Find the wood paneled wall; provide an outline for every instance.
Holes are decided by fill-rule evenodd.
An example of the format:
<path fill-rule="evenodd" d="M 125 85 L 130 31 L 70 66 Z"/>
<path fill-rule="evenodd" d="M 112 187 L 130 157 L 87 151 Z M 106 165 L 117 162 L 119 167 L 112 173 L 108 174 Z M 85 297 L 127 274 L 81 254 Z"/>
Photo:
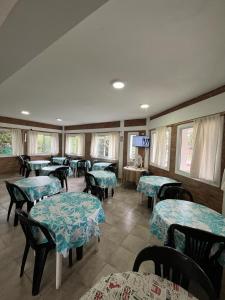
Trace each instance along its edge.
<path fill-rule="evenodd" d="M 156 167 L 150 166 L 150 170 L 155 174 L 153 175 L 166 176 L 175 179 L 183 183 L 183 187 L 189 190 L 193 195 L 194 201 L 198 203 L 203 204 L 221 213 L 222 209 L 223 194 L 220 188 L 183 176 L 179 175 L 175 173 L 176 153 L 177 128 L 177 125 L 172 125 L 171 140 L 170 164 L 170 170 L 168 171 L 161 169 Z M 225 167 L 225 124 L 224 122 L 223 142 L 222 151 L 221 170 L 221 174 Z"/>

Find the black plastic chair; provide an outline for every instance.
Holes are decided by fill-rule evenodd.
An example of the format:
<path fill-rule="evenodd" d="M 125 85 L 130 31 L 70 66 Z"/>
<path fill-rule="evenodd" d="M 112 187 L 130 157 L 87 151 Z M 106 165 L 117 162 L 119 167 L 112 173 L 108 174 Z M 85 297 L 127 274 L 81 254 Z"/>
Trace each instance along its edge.
<path fill-rule="evenodd" d="M 101 202 L 104 198 L 104 189 L 99 186 L 97 182 L 95 177 L 91 174 L 89 173 L 85 173 L 86 187 L 83 191 L 88 193 L 90 191 L 92 195 L 93 195 L 97 196 L 100 200 Z"/>
<path fill-rule="evenodd" d="M 70 162 L 72 159 L 72 157 L 67 155 L 65 161 L 64 159 L 63 165 L 70 166 Z"/>
<path fill-rule="evenodd" d="M 66 186 L 66 191 L 68 191 L 68 184 L 67 179 L 69 168 L 68 166 L 63 166 L 65 167 L 60 167 L 55 170 L 50 172 L 49 175 L 49 176 L 53 175 L 53 176 L 58 178 L 60 180 L 62 188 L 64 188 L 64 181 Z"/>
<path fill-rule="evenodd" d="M 222 252 L 225 248 L 225 237 L 219 236 L 209 232 L 177 224 L 172 224 L 168 230 L 168 238 L 167 245 L 171 247 L 176 248 L 175 241 L 175 235 L 179 233 L 183 235 L 185 240 L 183 253 L 192 258 L 195 262 L 201 266 L 210 279 L 213 285 L 218 296 L 220 294 L 222 278 L 223 268 L 218 262 L 218 258 Z M 215 251 L 216 244 L 219 246 Z"/>
<path fill-rule="evenodd" d="M 31 157 L 27 155 L 22 155 L 18 156 L 18 157 L 20 164 L 20 169 L 19 173 L 23 176 L 25 175 L 26 167 L 26 161 L 30 161 L 31 159 Z"/>
<path fill-rule="evenodd" d="M 25 203 L 27 204 L 27 211 L 29 212 L 33 205 L 33 203 L 29 198 L 18 186 L 7 181 L 5 181 L 6 187 L 10 196 L 10 202 L 7 215 L 7 221 L 8 223 L 11 212 L 13 204 L 15 204 L 15 208 L 17 209 L 22 208 Z M 14 222 L 14 226 L 17 226 L 18 224 L 18 217 L 16 213 L 15 212 Z"/>
<path fill-rule="evenodd" d="M 117 178 L 118 176 L 118 167 L 116 163 L 113 163 L 103 169 L 106 171 L 113 172 L 116 176 Z M 108 198 L 108 188 L 105 188 L 105 197 Z M 112 198 L 114 194 L 114 189 L 112 187 Z"/>
<path fill-rule="evenodd" d="M 172 183 L 168 183 L 161 186 L 157 195 L 157 196 L 159 200 L 163 200 L 165 199 L 164 197 L 164 193 L 168 186 L 169 187 L 178 187 L 182 185 L 182 183 L 180 182 L 176 182 Z"/>
<path fill-rule="evenodd" d="M 169 186 L 165 188 L 163 195 L 161 199 L 161 200 L 166 199 L 174 199 L 187 200 L 193 202 L 194 202 L 192 194 L 187 190 L 181 187 L 177 186 Z"/>
<path fill-rule="evenodd" d="M 179 285 L 188 291 L 190 291 L 190 283 L 193 282 L 201 287 L 205 291 L 209 298 L 209 300 L 216 300 L 217 297 L 211 282 L 209 278 L 197 263 L 193 260 L 184 254 L 174 249 L 169 247 L 149 246 L 140 251 L 134 262 L 133 271 L 138 272 L 140 266 L 142 262 L 147 261 L 153 261 L 155 266 L 155 274 L 159 276 L 167 279 Z"/>
<path fill-rule="evenodd" d="M 85 175 L 85 174 L 87 171 L 87 161 L 85 160 L 79 160 L 77 163 L 77 176 L 80 177 L 80 175 Z"/>

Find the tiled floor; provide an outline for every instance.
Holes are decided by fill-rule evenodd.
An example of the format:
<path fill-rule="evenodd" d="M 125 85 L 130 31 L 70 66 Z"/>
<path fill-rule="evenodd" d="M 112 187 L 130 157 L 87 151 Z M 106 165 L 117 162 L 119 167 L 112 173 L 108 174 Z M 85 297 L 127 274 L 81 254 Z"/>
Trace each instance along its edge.
<path fill-rule="evenodd" d="M 0 300 L 15 300 L 40 299 L 49 300 L 54 299 L 73 300 L 78 299 L 103 276 L 111 273 L 131 270 L 136 254 L 144 247 L 149 244 L 148 222 L 150 213 L 146 203 L 140 204 L 140 195 L 133 189 L 129 188 L 117 187 L 114 197 L 104 201 L 103 205 L 106 216 L 106 223 L 101 225 L 102 233 L 101 241 L 97 252 L 95 241 L 91 242 L 84 250 L 84 256 L 82 260 L 77 262 L 74 255 L 74 263 L 72 268 L 68 268 L 68 259 L 63 259 L 63 276 L 61 290 L 55 291 L 55 253 L 53 252 L 48 256 L 43 277 L 39 296 L 33 297 L 31 295 L 32 276 L 34 259 L 32 250 L 30 251 L 25 270 L 25 275 L 20 279 L 19 272 L 24 246 L 24 237 L 20 226 L 13 227 L 13 213 L 8 224 L 6 221 L 6 216 L 9 203 L 9 197 L 5 188 L 4 180 L 0 179 L 0 287 Z M 83 178 L 69 178 L 69 191 L 82 191 L 84 187 L 84 183 Z M 11 182 L 17 178 L 10 178 Z"/>
<path fill-rule="evenodd" d="M 117 187 L 114 197 L 104 201 L 103 205 L 106 216 L 106 223 L 101 225 L 102 233 L 101 241 L 97 251 L 95 241 L 89 243 L 84 250 L 84 256 L 82 260 L 77 263 L 74 252 L 74 265 L 69 269 L 67 259 L 63 259 L 63 276 L 61 289 L 57 291 L 55 288 L 55 252 L 50 253 L 47 259 L 39 295 L 35 297 L 31 297 L 31 292 L 33 268 L 34 259 L 32 250 L 30 251 L 25 270 L 24 276 L 20 279 L 19 274 L 21 259 L 24 248 L 24 237 L 20 226 L 13 227 L 13 214 L 8 224 L 6 221 L 6 216 L 9 203 L 9 197 L 5 188 L 4 180 L 2 177 L 0 180 L 0 300 L 25 300 L 29 299 L 48 300 L 74 300 L 78 299 L 103 276 L 116 272 L 128 271 L 132 269 L 133 263 L 137 253 L 144 247 L 149 244 L 157 243 L 157 240 L 149 237 L 148 224 L 150 213 L 146 201 L 140 204 L 140 195 L 133 188 Z M 84 187 L 84 182 L 83 178 L 69 178 L 69 191 L 82 191 Z M 223 282 L 223 288 L 221 299 L 225 299 L 225 285 Z M 16 177 L 11 177 L 10 181 L 16 180 Z M 147 271 L 146 265 L 141 266 Z M 152 267 L 148 265 L 148 270 Z"/>

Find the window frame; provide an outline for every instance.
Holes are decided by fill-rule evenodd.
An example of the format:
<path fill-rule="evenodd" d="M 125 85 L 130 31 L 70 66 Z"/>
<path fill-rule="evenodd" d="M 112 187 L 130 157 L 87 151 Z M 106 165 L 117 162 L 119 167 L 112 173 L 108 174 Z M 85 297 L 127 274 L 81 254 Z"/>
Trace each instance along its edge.
<path fill-rule="evenodd" d="M 168 150 L 168 162 L 167 167 L 164 167 L 164 168 L 158 165 L 151 161 L 151 160 L 153 153 L 152 140 L 153 140 L 152 136 L 156 131 L 156 129 L 151 130 L 150 135 L 151 133 L 150 148 L 149 161 L 149 165 L 163 170 L 169 171 L 170 169 L 170 161 L 171 145 L 171 141 L 172 127 L 170 126 L 168 126 L 167 129 L 169 133 Z"/>
<path fill-rule="evenodd" d="M 46 153 L 40 152 L 36 151 L 38 152 L 33 156 L 44 156 L 51 155 L 51 151 L 49 152 L 44 152 Z M 37 136 L 37 140 L 38 139 L 38 135 L 41 135 L 41 133 L 44 137 L 44 135 L 48 135 L 48 133 L 51 138 L 51 133 L 49 132 L 38 132 Z M 37 142 L 37 150 L 38 148 L 38 141 Z"/>
<path fill-rule="evenodd" d="M 131 138 L 132 135 L 138 136 L 139 134 L 139 132 L 128 132 L 127 141 L 127 163 L 128 165 L 130 163 L 134 161 L 130 159 L 130 155 L 128 154 L 130 154 Z M 138 153 L 138 149 L 139 148 L 135 147 L 136 148 L 135 151 L 135 155 L 137 158 Z"/>
<path fill-rule="evenodd" d="M 11 155 L 7 154 L 0 154 L 0 158 L 12 157 L 16 157 L 16 155 L 13 155 L 13 148 L 12 150 L 12 154 Z M 10 128 L 0 128 L 0 132 L 6 131 L 7 132 L 11 132 L 11 139 L 12 137 L 12 133 Z"/>
<path fill-rule="evenodd" d="M 81 133 L 73 133 L 71 134 L 67 134 L 66 139 L 68 138 L 68 139 L 72 137 L 80 137 L 81 141 L 82 144 L 83 142 L 83 153 L 81 155 L 73 152 L 66 152 L 68 151 L 64 152 L 68 155 L 76 156 L 77 157 L 81 157 L 85 156 L 85 135 Z M 68 142 L 69 144 L 69 141 Z M 79 149 L 79 146 L 78 147 Z"/>

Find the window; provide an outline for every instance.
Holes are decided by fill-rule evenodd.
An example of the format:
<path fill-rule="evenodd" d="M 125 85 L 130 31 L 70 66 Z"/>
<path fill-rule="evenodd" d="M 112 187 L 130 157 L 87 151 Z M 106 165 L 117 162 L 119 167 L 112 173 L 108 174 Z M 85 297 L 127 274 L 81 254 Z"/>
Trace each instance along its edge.
<path fill-rule="evenodd" d="M 150 152 L 150 165 L 152 165 L 162 169 L 169 170 L 170 151 L 171 133 L 171 127 L 160 127 L 162 128 L 158 128 L 155 130 L 151 131 Z"/>
<path fill-rule="evenodd" d="M 47 154 L 51 153 L 51 139 L 52 139 L 51 135 L 46 134 L 38 133 L 37 138 L 37 153 L 40 154 Z"/>
<path fill-rule="evenodd" d="M 11 130 L 4 129 L 0 129 L 0 156 L 9 156 L 13 155 L 12 142 L 12 135 Z"/>
<path fill-rule="evenodd" d="M 59 150 L 59 135 L 58 133 L 38 132 L 30 130 L 28 134 L 28 154 L 31 155 L 53 155 L 58 154 Z"/>
<path fill-rule="evenodd" d="M 100 133 L 92 134 L 91 151 L 91 156 L 95 158 L 99 158 L 111 160 L 117 160 L 118 158 L 119 139 L 119 135 L 116 131 L 115 133 Z"/>
<path fill-rule="evenodd" d="M 183 125 L 178 127 L 177 148 L 177 159 L 176 170 L 181 173 L 191 174 L 190 173 L 191 163 L 192 159 L 193 149 L 193 123 L 191 124 Z"/>
<path fill-rule="evenodd" d="M 84 140 L 85 142 L 85 136 L 82 134 L 67 134 L 66 137 L 66 154 L 76 155 L 79 156 L 83 156 L 85 148 L 84 150 L 85 145 Z"/>
<path fill-rule="evenodd" d="M 128 137 L 127 154 L 127 161 L 128 163 L 134 161 L 136 159 L 138 152 L 138 148 L 133 146 L 133 137 L 139 135 L 139 133 L 137 132 L 130 132 L 128 133 Z"/>

